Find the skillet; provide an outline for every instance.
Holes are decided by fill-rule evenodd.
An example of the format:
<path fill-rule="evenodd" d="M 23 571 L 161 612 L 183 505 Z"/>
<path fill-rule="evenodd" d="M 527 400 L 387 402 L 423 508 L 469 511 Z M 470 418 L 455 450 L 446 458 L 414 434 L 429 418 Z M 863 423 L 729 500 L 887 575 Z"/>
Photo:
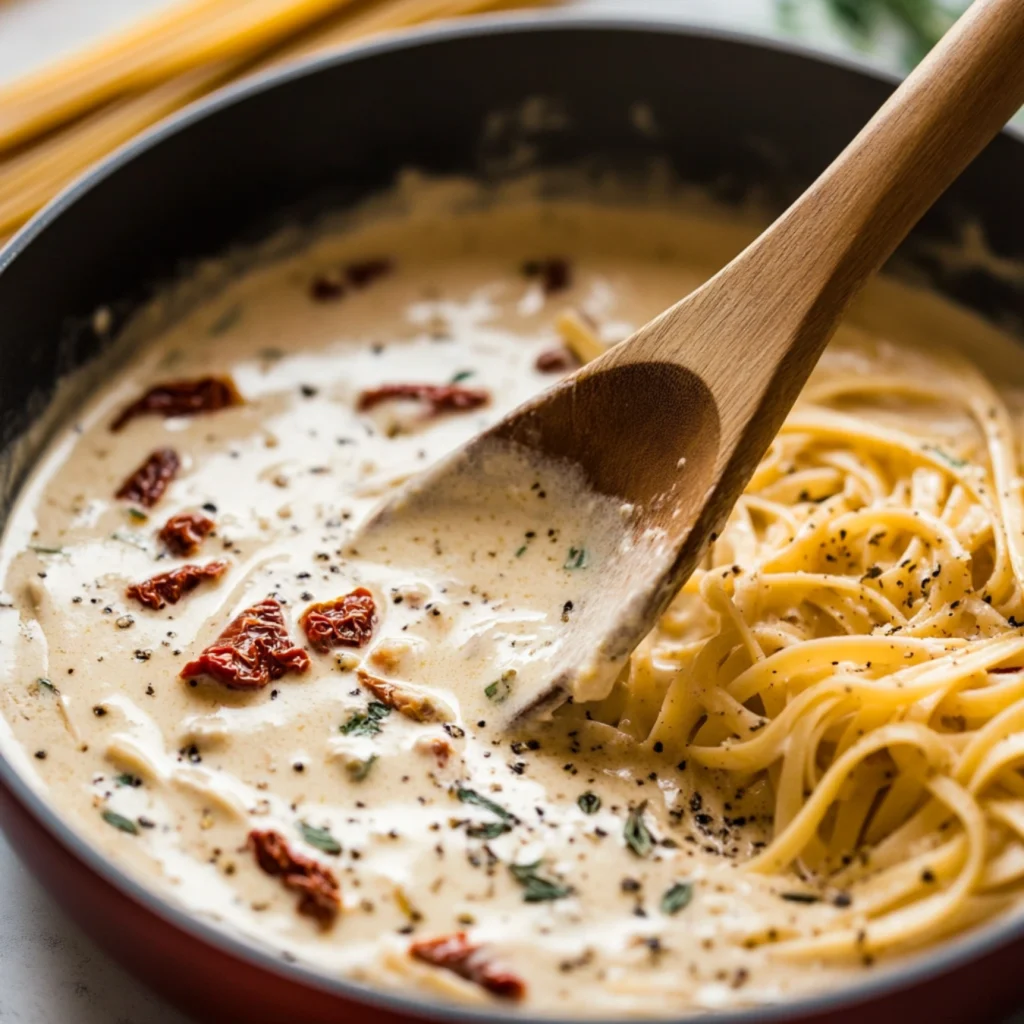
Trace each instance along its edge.
<path fill-rule="evenodd" d="M 241 84 L 183 113 L 110 157 L 51 204 L 0 253 L 0 520 L 5 517 L 45 433 L 32 432 L 61 378 L 97 358 L 109 337 L 153 292 L 199 258 L 267 237 L 282 224 L 310 222 L 383 191 L 403 168 L 500 180 L 513 171 L 525 140 L 534 170 L 585 166 L 592 175 L 641 173 L 655 162 L 725 204 L 757 202 L 772 214 L 803 190 L 886 98 L 896 81 L 865 65 L 726 32 L 634 19 L 561 16 L 543 19 L 499 18 L 423 30 L 312 61 Z M 9 762 L 0 757 L 0 821 L 19 856 L 73 919 L 114 956 L 172 1002 L 203 1021 L 284 1024 L 438 1019 L 475 1024 L 509 1014 L 452 1007 L 331 979 L 224 934 L 141 887 L 79 839 Z M 848 987 L 781 1005 L 717 1015 L 718 1022 L 852 1021 L 902 1022 L 910 1012 L 945 1022 L 993 1020 L 1024 997 L 1024 977 L 1016 966 L 1024 949 L 1024 916 L 982 929 L 899 966 L 865 974 Z M 980 265 L 940 259 L 941 247 L 960 243 L 965 224 L 980 229 L 994 256 L 1024 261 L 1024 135 L 1009 128 L 936 205 L 891 263 L 890 271 L 923 282 L 1024 339 L 1024 275 L 994 274 L 995 260 Z M 536 96 L 554 113 L 525 134 L 515 112 Z M 97 331 L 93 310 L 108 307 L 114 330 Z"/>

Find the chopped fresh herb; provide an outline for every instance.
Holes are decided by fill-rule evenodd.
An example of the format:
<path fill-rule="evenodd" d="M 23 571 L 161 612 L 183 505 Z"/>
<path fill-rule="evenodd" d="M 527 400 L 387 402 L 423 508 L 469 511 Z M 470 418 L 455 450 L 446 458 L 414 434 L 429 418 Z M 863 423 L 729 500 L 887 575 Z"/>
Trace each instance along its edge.
<path fill-rule="evenodd" d="M 364 760 L 350 762 L 347 766 L 347 772 L 351 780 L 358 782 L 365 780 L 377 759 L 379 755 L 374 754 Z"/>
<path fill-rule="evenodd" d="M 505 821 L 499 821 L 468 825 L 466 829 L 466 833 L 470 838 L 485 839 L 493 839 L 512 830 L 512 825 Z"/>
<path fill-rule="evenodd" d="M 133 507 L 128 507 L 127 512 L 128 516 L 132 519 L 139 522 L 144 522 L 148 521 L 148 515 L 140 509 Z"/>
<path fill-rule="evenodd" d="M 138 535 L 119 532 L 115 532 L 111 534 L 111 539 L 113 539 L 137 548 L 142 551 L 148 552 L 148 547 Z"/>
<path fill-rule="evenodd" d="M 627 845 L 638 857 L 647 857 L 654 847 L 654 840 L 644 821 L 644 812 L 648 803 L 645 801 L 631 808 L 623 830 L 623 835 Z"/>
<path fill-rule="evenodd" d="M 569 887 L 541 876 L 536 872 L 542 862 L 538 861 L 531 864 L 522 865 L 510 864 L 509 869 L 514 878 L 524 889 L 523 901 L 528 903 L 552 901 L 570 896 L 573 890 Z"/>
<path fill-rule="evenodd" d="M 36 681 L 37 688 L 56 694 L 59 692 L 52 682 L 47 678 L 40 677 Z"/>
<path fill-rule="evenodd" d="M 965 460 L 955 457 L 938 446 L 932 445 L 924 445 L 923 448 L 936 456 L 953 468 L 963 468 L 969 463 Z"/>
<path fill-rule="evenodd" d="M 241 314 L 241 307 L 236 305 L 228 309 L 217 318 L 210 327 L 208 331 L 208 336 L 216 336 L 224 333 L 230 329 L 239 321 Z"/>
<path fill-rule="evenodd" d="M 519 558 L 525 553 L 527 549 L 527 545 L 523 544 L 515 553 L 515 557 Z"/>
<path fill-rule="evenodd" d="M 60 554 L 64 553 L 64 548 L 57 546 L 29 545 L 29 549 L 38 554 Z"/>
<path fill-rule="evenodd" d="M 482 839 L 491 839 L 510 831 L 518 821 L 516 817 L 500 805 L 474 790 L 460 786 L 455 789 L 456 795 L 460 802 L 476 805 L 494 814 L 501 820 L 496 822 L 474 823 L 468 825 L 466 830 L 468 837 Z"/>
<path fill-rule="evenodd" d="M 820 902 L 820 897 L 816 894 L 804 892 L 787 892 L 779 894 L 782 899 L 790 902 L 804 904 L 812 904 Z"/>
<path fill-rule="evenodd" d="M 113 827 L 121 831 L 134 835 L 138 834 L 138 827 L 135 822 L 111 810 L 107 809 L 102 812 L 102 817 L 104 821 Z"/>
<path fill-rule="evenodd" d="M 334 838 L 329 829 L 312 826 L 305 822 L 300 822 L 298 827 L 301 835 L 307 843 L 327 853 L 336 855 L 342 852 L 341 844 Z"/>
<path fill-rule="evenodd" d="M 452 384 L 458 384 L 467 379 L 475 375 L 475 371 L 471 370 L 461 370 L 453 375 L 450 382 Z"/>
<path fill-rule="evenodd" d="M 585 547 L 569 547 L 568 556 L 563 567 L 568 570 L 574 570 L 584 568 L 588 565 L 588 556 Z"/>
<path fill-rule="evenodd" d="M 359 712 L 353 713 L 346 722 L 340 726 L 340 732 L 349 735 L 375 735 L 381 731 L 381 721 L 391 713 L 391 709 L 387 705 L 377 701 L 369 702 L 366 713 Z"/>
<path fill-rule="evenodd" d="M 501 704 L 511 695 L 513 683 L 517 674 L 516 670 L 506 670 L 497 681 L 496 680 L 485 687 L 484 692 L 487 698 L 495 703 Z"/>
<path fill-rule="evenodd" d="M 472 789 L 460 786 L 455 789 L 456 795 L 460 802 L 479 806 L 493 813 L 503 820 L 514 823 L 517 819 L 514 815 L 498 804 Z"/>
<path fill-rule="evenodd" d="M 692 882 L 676 882 L 663 894 L 660 904 L 661 911 L 667 915 L 673 915 L 688 905 L 692 900 L 694 889 Z"/>
<path fill-rule="evenodd" d="M 590 815 L 595 813 L 600 809 L 602 802 L 599 796 L 591 791 L 587 791 L 580 795 L 577 801 L 579 808 L 586 814 Z"/>
<path fill-rule="evenodd" d="M 137 788 L 142 785 L 142 780 L 137 776 L 127 773 L 119 773 L 115 778 L 116 785 Z"/>

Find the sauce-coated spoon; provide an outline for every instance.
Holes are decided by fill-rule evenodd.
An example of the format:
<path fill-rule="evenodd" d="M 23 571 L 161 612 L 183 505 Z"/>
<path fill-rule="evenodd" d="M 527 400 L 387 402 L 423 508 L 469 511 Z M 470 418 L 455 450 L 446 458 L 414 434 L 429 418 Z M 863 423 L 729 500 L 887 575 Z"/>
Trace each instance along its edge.
<path fill-rule="evenodd" d="M 548 464 L 577 463 L 594 489 L 634 507 L 625 529 L 633 536 L 613 570 L 596 566 L 586 585 L 590 597 L 584 611 L 568 620 L 569 642 L 552 645 L 549 660 L 525 678 L 503 710 L 505 721 L 558 706 L 570 693 L 585 699 L 606 694 L 622 665 L 693 571 L 709 541 L 715 537 L 786 416 L 852 298 L 930 206 L 1024 102 L 1024 0 L 978 0 L 810 189 L 751 245 L 708 282 L 592 363 L 519 408 L 406 488 L 366 525 L 357 544 L 383 550 L 411 516 L 444 515 L 445 508 L 462 508 L 476 476 L 482 489 L 493 488 L 492 457 L 514 443 Z"/>

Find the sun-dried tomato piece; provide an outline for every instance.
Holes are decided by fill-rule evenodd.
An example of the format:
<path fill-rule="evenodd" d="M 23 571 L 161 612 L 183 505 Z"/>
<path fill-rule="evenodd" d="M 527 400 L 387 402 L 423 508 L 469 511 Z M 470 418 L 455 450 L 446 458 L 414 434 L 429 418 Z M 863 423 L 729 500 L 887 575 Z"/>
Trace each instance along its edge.
<path fill-rule="evenodd" d="M 345 296 L 349 286 L 355 289 L 361 289 L 393 271 L 393 261 L 386 258 L 374 258 L 350 263 L 341 270 L 330 270 L 319 273 L 310 281 L 309 292 L 314 301 L 324 302 L 337 300 Z"/>
<path fill-rule="evenodd" d="M 348 264 L 345 269 L 345 276 L 354 288 L 363 288 L 378 279 L 389 274 L 393 269 L 393 262 L 386 258 L 373 258 Z"/>
<path fill-rule="evenodd" d="M 346 288 L 341 276 L 337 271 L 328 271 L 316 275 L 310 283 L 309 290 L 310 297 L 316 302 L 327 302 L 342 298 L 345 294 Z"/>
<path fill-rule="evenodd" d="M 433 416 L 450 411 L 468 411 L 488 403 L 490 396 L 486 390 L 467 388 L 457 385 L 405 384 L 385 384 L 376 388 L 364 390 L 360 395 L 358 405 L 359 411 L 367 411 L 384 402 L 395 399 L 410 399 L 424 402 L 429 408 L 429 414 Z"/>
<path fill-rule="evenodd" d="M 560 346 L 541 352 L 536 359 L 535 367 L 538 371 L 547 373 L 564 372 L 578 368 L 580 364 L 574 353 L 565 346 Z"/>
<path fill-rule="evenodd" d="M 397 683 L 381 679 L 368 673 L 363 669 L 359 669 L 357 674 L 360 682 L 373 693 L 378 700 L 406 717 L 418 722 L 450 721 L 452 716 L 449 710 L 433 701 L 431 697 L 423 693 L 404 687 Z"/>
<path fill-rule="evenodd" d="M 331 601 L 313 604 L 305 610 L 299 620 L 299 624 L 304 630 L 312 646 L 322 654 L 336 647 L 362 647 L 369 641 L 376 623 L 376 610 L 373 595 L 364 588 L 358 588 L 349 594 Z"/>
<path fill-rule="evenodd" d="M 216 526 L 213 520 L 198 513 L 182 513 L 169 518 L 159 532 L 159 538 L 172 553 L 181 556 L 190 556 L 196 553 L 203 541 Z"/>
<path fill-rule="evenodd" d="M 545 293 L 549 295 L 568 289 L 572 282 L 572 274 L 570 264 L 566 259 L 557 257 L 529 260 L 522 265 L 522 271 L 525 277 L 539 279 Z"/>
<path fill-rule="evenodd" d="M 248 836 L 248 844 L 253 851 L 259 866 L 266 874 L 281 878 L 285 887 L 298 893 L 300 897 L 298 908 L 299 913 L 315 918 L 325 927 L 333 922 L 340 908 L 340 887 L 332 872 L 314 860 L 291 850 L 285 838 L 278 832 L 271 830 L 251 830 Z"/>
<path fill-rule="evenodd" d="M 180 468 L 180 460 L 176 452 L 168 447 L 153 451 L 146 461 L 126 479 L 116 494 L 117 498 L 137 503 L 148 508 L 153 507 L 163 495 Z"/>
<path fill-rule="evenodd" d="M 185 665 L 180 674 L 182 679 L 191 679 L 207 674 L 229 688 L 249 690 L 260 688 L 290 672 L 302 673 L 309 669 L 310 660 L 305 651 L 293 645 L 288 635 L 281 604 L 276 600 L 269 598 L 244 611 L 227 626 L 215 642 L 203 650 L 199 657 Z"/>
<path fill-rule="evenodd" d="M 157 415 L 165 418 L 177 416 L 189 416 L 243 404 L 243 400 L 238 392 L 232 379 L 226 376 L 215 377 L 211 376 L 196 379 L 171 381 L 155 385 L 136 401 L 124 408 L 111 425 L 111 431 L 120 431 L 130 420 L 143 415 Z"/>
<path fill-rule="evenodd" d="M 414 942 L 409 947 L 410 956 L 428 964 L 449 970 L 462 978 L 480 986 L 497 997 L 512 1000 L 522 1000 L 527 990 L 523 980 L 510 972 L 496 968 L 489 960 L 483 947 L 471 943 L 463 931 L 442 937 Z"/>
<path fill-rule="evenodd" d="M 125 592 L 127 597 L 155 610 L 161 610 L 168 604 L 176 604 L 183 595 L 195 589 L 205 580 L 218 580 L 228 568 L 228 563 L 223 561 L 214 561 L 202 566 L 190 564 L 152 577 L 138 584 L 130 585 Z"/>

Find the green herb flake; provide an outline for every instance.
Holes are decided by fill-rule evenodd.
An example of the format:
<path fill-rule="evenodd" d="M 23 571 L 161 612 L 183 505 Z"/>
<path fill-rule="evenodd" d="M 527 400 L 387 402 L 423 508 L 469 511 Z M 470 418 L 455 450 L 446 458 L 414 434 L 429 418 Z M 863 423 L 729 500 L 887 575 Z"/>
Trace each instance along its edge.
<path fill-rule="evenodd" d="M 934 445 L 924 445 L 923 449 L 933 454 L 952 468 L 959 469 L 966 467 L 968 465 L 967 461 L 956 457 L 947 452 L 943 449 Z"/>
<path fill-rule="evenodd" d="M 515 816 L 500 805 L 491 800 L 472 789 L 460 786 L 455 789 L 456 796 L 460 802 L 478 806 L 491 812 L 504 821 L 514 823 L 518 820 Z"/>
<path fill-rule="evenodd" d="M 305 842 L 328 854 L 336 855 L 342 852 L 341 844 L 334 838 L 329 829 L 312 826 L 305 822 L 299 822 L 298 829 Z"/>
<path fill-rule="evenodd" d="M 110 535 L 112 539 L 129 545 L 148 553 L 149 549 L 143 538 L 136 534 L 130 534 L 116 531 Z"/>
<path fill-rule="evenodd" d="M 340 731 L 347 735 L 363 735 L 370 736 L 378 734 L 381 730 L 381 721 L 391 713 L 391 708 L 387 705 L 377 701 L 372 701 L 368 706 L 366 712 L 354 712 L 347 721 L 340 726 Z"/>
<path fill-rule="evenodd" d="M 576 547 L 574 546 L 569 548 L 568 556 L 563 566 L 565 570 L 575 570 L 585 568 L 588 564 L 588 555 L 585 547 Z"/>
<path fill-rule="evenodd" d="M 36 680 L 36 687 L 41 691 L 46 691 L 55 695 L 59 694 L 58 690 L 48 678 L 41 677 Z"/>
<path fill-rule="evenodd" d="M 660 902 L 660 910 L 667 915 L 673 915 L 690 904 L 694 893 L 693 883 L 683 881 L 674 883 L 663 895 Z"/>
<path fill-rule="evenodd" d="M 102 812 L 102 817 L 105 822 L 115 828 L 123 832 L 130 834 L 137 835 L 139 831 L 138 827 L 135 822 L 111 810 L 107 809 Z"/>
<path fill-rule="evenodd" d="M 518 558 L 522 556 L 527 550 L 527 545 L 523 544 L 515 553 L 515 557 Z"/>
<path fill-rule="evenodd" d="M 451 379 L 450 383 L 454 385 L 458 384 L 466 380 L 475 375 L 475 370 L 461 370 L 454 374 Z"/>
<path fill-rule="evenodd" d="M 524 890 L 523 897 L 524 902 L 531 903 L 552 901 L 568 897 L 573 893 L 572 888 L 542 876 L 536 873 L 542 862 L 538 861 L 531 864 L 522 865 L 510 864 L 509 869 L 512 875 Z"/>
<path fill-rule="evenodd" d="M 374 764 L 378 759 L 378 755 L 374 754 L 364 760 L 349 762 L 346 767 L 349 778 L 353 781 L 360 782 L 366 779 L 370 772 Z"/>
<path fill-rule="evenodd" d="M 577 801 L 579 808 L 586 814 L 591 815 L 597 812 L 600 808 L 602 804 L 601 798 L 590 790 L 580 795 Z"/>
<path fill-rule="evenodd" d="M 159 363 L 160 367 L 165 369 L 174 367 L 180 364 L 183 358 L 183 351 L 179 348 L 174 348 L 166 353 L 161 359 Z"/>
<path fill-rule="evenodd" d="M 149 518 L 147 514 L 138 508 L 130 507 L 127 511 L 128 516 L 132 519 L 139 522 L 147 522 Z"/>
<path fill-rule="evenodd" d="M 211 325 L 208 331 L 208 336 L 217 336 L 225 333 L 239 322 L 241 315 L 241 308 L 238 304 L 224 311 Z"/>
<path fill-rule="evenodd" d="M 499 679 L 486 686 L 484 690 L 485 695 L 488 699 L 497 704 L 503 703 L 512 694 L 512 685 L 517 674 L 516 670 L 505 670 Z"/>
<path fill-rule="evenodd" d="M 466 829 L 466 835 L 472 838 L 489 840 L 493 839 L 512 830 L 512 825 L 504 821 L 469 824 Z"/>
<path fill-rule="evenodd" d="M 631 808 L 623 830 L 623 836 L 628 847 L 639 857 L 647 857 L 654 848 L 654 840 L 644 821 L 644 812 L 648 803 L 645 801 Z"/>
<path fill-rule="evenodd" d="M 139 788 L 142 784 L 142 780 L 137 776 L 127 773 L 122 772 L 115 776 L 115 781 L 118 786 L 122 786 L 134 788 Z"/>
<path fill-rule="evenodd" d="M 64 548 L 59 546 L 29 545 L 29 549 L 38 554 L 44 554 L 55 555 L 64 553 Z"/>

